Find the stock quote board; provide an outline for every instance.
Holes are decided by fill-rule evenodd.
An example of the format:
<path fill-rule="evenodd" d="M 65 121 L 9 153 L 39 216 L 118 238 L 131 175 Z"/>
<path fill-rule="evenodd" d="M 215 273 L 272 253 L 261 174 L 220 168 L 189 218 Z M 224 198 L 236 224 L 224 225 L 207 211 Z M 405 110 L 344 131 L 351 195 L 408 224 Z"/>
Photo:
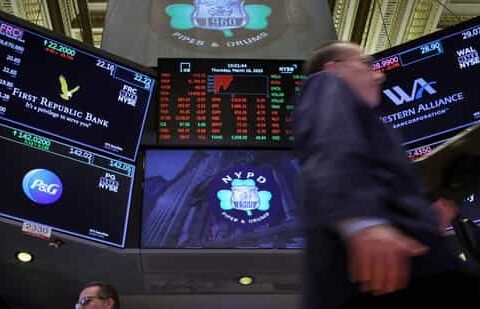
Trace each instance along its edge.
<path fill-rule="evenodd" d="M 72 143 L 77 143 L 103 153 L 128 160 L 135 159 L 149 103 L 153 93 L 155 78 L 149 76 L 136 67 L 124 64 L 114 57 L 107 56 L 97 50 L 88 50 L 46 33 L 11 20 L 7 20 L 5 15 L 0 15 L 0 121 L 14 125 L 20 125 Z"/>
<path fill-rule="evenodd" d="M 158 63 L 159 89 L 158 120 L 158 143 L 162 145 L 181 146 L 261 147 L 276 148 L 287 148 L 293 145 L 292 121 L 291 117 L 294 107 L 294 100 L 300 90 L 303 79 L 301 60 L 273 60 L 185 59 L 159 58 Z"/>
<path fill-rule="evenodd" d="M 399 130 L 403 136 L 407 154 L 412 159 L 417 159 L 423 155 L 430 152 L 447 139 L 462 130 L 479 122 L 480 118 L 480 96 L 477 83 L 480 76 L 480 18 L 475 18 L 463 23 L 437 32 L 384 51 L 374 55 L 373 70 L 385 72 L 387 79 L 383 86 L 382 103 L 379 110 L 380 118 L 385 124 Z"/>
<path fill-rule="evenodd" d="M 480 94 L 477 83 L 480 77 L 480 18 L 476 17 L 468 21 L 381 52 L 374 55 L 373 69 L 384 72 L 387 78 L 383 87 L 382 102 L 379 111 L 380 119 L 386 124 L 398 130 L 403 135 L 407 156 L 413 161 L 429 153 L 444 142 L 467 127 L 477 124 L 480 120 Z M 480 191 L 478 187 L 459 204 L 460 213 L 478 223 L 480 222 Z"/>
<path fill-rule="evenodd" d="M 1 12 L 0 17 L 0 152 L 5 163 L 3 170 L 8 177 L 0 181 L 0 190 L 3 200 L 0 204 L 0 217 L 23 222 L 34 222 L 49 226 L 56 231 L 119 247 L 124 247 L 135 172 L 135 161 L 148 108 L 154 90 L 155 78 L 149 70 L 102 51 L 84 46 Z"/>
<path fill-rule="evenodd" d="M 33 132 L 16 128 L 0 123 L 0 147 L 5 164 L 2 170 L 9 177 L 3 177 L 0 181 L 2 200 L 0 208 L 0 216 L 17 221 L 31 221 L 49 226 L 56 231 L 119 247 L 124 247 L 134 179 L 135 165 L 107 157 L 80 147 L 70 145 Z"/>

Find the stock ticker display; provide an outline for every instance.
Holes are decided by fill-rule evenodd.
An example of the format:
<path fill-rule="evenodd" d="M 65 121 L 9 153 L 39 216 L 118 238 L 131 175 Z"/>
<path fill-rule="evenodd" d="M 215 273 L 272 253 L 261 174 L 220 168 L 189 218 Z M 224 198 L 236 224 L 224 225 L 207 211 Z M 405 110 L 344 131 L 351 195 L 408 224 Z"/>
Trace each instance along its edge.
<path fill-rule="evenodd" d="M 1 168 L 5 176 L 0 181 L 2 196 L 0 215 L 7 218 L 20 221 L 26 220 L 45 224 L 57 231 L 120 247 L 124 246 L 135 168 L 133 164 L 126 163 L 51 139 L 47 137 L 6 125 L 0 123 L 0 149 L 2 149 L 2 159 L 7 163 Z"/>
<path fill-rule="evenodd" d="M 293 142 L 291 116 L 294 106 L 293 99 L 300 90 L 304 76 L 301 72 L 302 61 L 282 60 L 236 60 L 214 59 L 160 59 L 158 61 L 159 80 L 158 131 L 158 143 L 162 145 L 183 146 L 217 146 L 290 147 Z"/>
<path fill-rule="evenodd" d="M 429 153 L 449 138 L 466 128 L 480 122 L 480 93 L 478 83 L 480 75 L 480 17 L 468 21 L 374 55 L 373 69 L 384 72 L 387 78 L 383 88 L 383 100 L 379 110 L 381 120 L 386 124 L 400 131 L 403 136 L 407 155 L 410 159 L 415 160 Z M 478 223 L 480 219 L 479 187 L 464 199 L 459 208 L 460 213 Z"/>
<path fill-rule="evenodd" d="M 1 12 L 0 17 L 0 152 L 5 163 L 2 171 L 8 176 L 0 180 L 0 191 L 2 198 L 0 205 L 0 216 L 17 221 L 38 223 L 50 226 L 52 230 L 119 247 L 124 247 L 135 172 L 135 161 L 150 100 L 153 94 L 155 80 L 148 71 L 112 55 L 74 43 Z"/>
<path fill-rule="evenodd" d="M 140 71 L 122 64 L 112 59 L 101 56 L 68 44 L 51 36 L 5 21 L 0 15 L 0 121 L 25 127 L 105 153 L 129 160 L 135 159 L 150 99 L 153 92 L 155 80 Z"/>
<path fill-rule="evenodd" d="M 477 86 L 480 73 L 480 18 L 475 18 L 466 22 L 387 50 L 374 55 L 373 69 L 384 72 L 387 78 L 383 90 L 383 100 L 379 111 L 381 120 L 387 125 L 399 130 L 403 136 L 408 156 L 412 159 L 416 159 L 431 151 L 436 146 L 463 129 L 479 122 L 480 118 L 480 93 Z"/>

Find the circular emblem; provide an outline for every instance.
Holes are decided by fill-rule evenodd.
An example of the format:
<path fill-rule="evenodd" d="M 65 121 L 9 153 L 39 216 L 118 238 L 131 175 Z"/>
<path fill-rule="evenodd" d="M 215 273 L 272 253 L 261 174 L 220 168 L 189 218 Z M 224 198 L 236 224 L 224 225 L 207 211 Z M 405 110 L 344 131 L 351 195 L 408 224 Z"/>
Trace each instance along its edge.
<path fill-rule="evenodd" d="M 267 45 L 284 33 L 287 26 L 283 1 L 273 0 L 251 0 L 247 1 L 241 0 L 191 0 L 184 3 L 176 3 L 172 1 L 154 1 L 152 13 L 152 26 L 157 33 L 177 46 L 191 50 L 198 50 L 206 52 L 226 53 L 252 47 L 258 47 Z"/>
<path fill-rule="evenodd" d="M 24 177 L 22 183 L 23 191 L 28 198 L 32 201 L 38 204 L 46 205 L 54 203 L 61 197 L 62 193 L 62 189 L 63 185 L 59 177 L 54 173 L 48 170 L 44 169 L 33 169 L 28 172 Z"/>
<path fill-rule="evenodd" d="M 258 226 L 268 224 L 282 212 L 279 188 L 270 170 L 266 169 L 246 167 L 227 169 L 216 175 L 210 185 L 209 199 L 213 212 L 218 219 L 240 227 L 246 229 L 253 229 Z"/>

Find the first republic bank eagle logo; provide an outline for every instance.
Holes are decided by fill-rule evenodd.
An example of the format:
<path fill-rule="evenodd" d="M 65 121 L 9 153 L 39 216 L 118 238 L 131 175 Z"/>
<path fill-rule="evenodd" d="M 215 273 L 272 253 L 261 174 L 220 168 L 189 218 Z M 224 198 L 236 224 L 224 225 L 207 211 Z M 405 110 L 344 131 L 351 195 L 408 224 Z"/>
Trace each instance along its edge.
<path fill-rule="evenodd" d="M 74 93 L 78 91 L 81 88 L 78 85 L 71 89 L 69 87 L 66 78 L 61 73 L 59 76 L 60 87 L 60 91 L 61 91 L 59 95 L 63 100 L 67 101 L 71 99 L 72 98 Z"/>
<path fill-rule="evenodd" d="M 157 33 L 164 35 L 168 35 L 170 40 L 181 47 L 205 51 L 220 52 L 231 51 L 254 46 L 261 46 L 267 44 L 284 33 L 286 26 L 286 16 L 277 16 L 284 14 L 283 1 L 279 0 L 262 0 L 262 4 L 251 1 L 237 0 L 193 0 L 193 3 L 181 3 L 169 1 L 157 1 L 153 2 L 166 2 L 163 7 L 158 7 L 161 4 L 154 4 L 159 8 L 152 10 L 158 15 L 160 8 L 166 16 L 166 21 L 157 26 Z M 154 27 L 158 16 L 152 16 Z M 171 28 L 172 32 L 166 31 L 167 27 Z M 269 1 L 273 2 L 272 5 L 266 5 Z"/>

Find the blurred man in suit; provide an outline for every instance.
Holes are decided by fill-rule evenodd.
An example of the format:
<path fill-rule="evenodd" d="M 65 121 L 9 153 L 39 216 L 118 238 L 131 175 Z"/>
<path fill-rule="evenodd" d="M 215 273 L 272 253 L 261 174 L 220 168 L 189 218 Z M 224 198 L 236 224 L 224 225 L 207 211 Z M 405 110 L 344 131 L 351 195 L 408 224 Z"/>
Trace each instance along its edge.
<path fill-rule="evenodd" d="M 118 293 L 114 287 L 106 283 L 102 282 L 90 282 L 85 285 L 81 291 L 77 302 L 75 308 L 78 309 L 120 309 L 120 302 L 119 298 Z"/>
<path fill-rule="evenodd" d="M 301 166 L 299 181 L 299 193 L 307 239 L 305 300 L 307 308 L 355 308 L 364 305 L 371 309 L 431 305 L 438 300 L 437 308 L 444 308 L 450 300 L 463 301 L 459 298 L 476 292 L 477 279 L 461 271 L 463 266 L 440 231 L 440 222 L 447 220 L 423 195 L 396 133 L 381 122 L 374 111 L 381 101 L 381 87 L 385 75 L 371 70 L 371 60 L 358 45 L 345 42 L 331 42 L 318 49 L 304 67 L 309 78 L 305 82 L 294 113 L 296 146 Z"/>

